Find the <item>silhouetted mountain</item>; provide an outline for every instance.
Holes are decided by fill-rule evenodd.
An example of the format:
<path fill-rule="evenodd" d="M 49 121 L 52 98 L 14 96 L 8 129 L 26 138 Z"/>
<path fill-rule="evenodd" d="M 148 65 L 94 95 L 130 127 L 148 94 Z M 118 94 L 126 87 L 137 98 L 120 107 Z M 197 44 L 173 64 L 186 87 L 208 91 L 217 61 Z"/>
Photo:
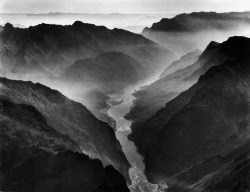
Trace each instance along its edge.
<path fill-rule="evenodd" d="M 181 14 L 169 19 L 165 18 L 158 22 L 153 24 L 150 28 L 145 28 L 142 33 L 142 35 L 154 41 L 164 45 L 177 53 L 181 54 L 185 54 L 186 52 L 190 52 L 190 49 L 203 49 L 211 40 L 220 41 L 226 40 L 229 36 L 236 35 L 250 35 L 247 31 L 249 30 L 250 26 L 250 12 L 233 12 L 227 13 L 205 12 L 196 12 L 188 14 Z"/>
<path fill-rule="evenodd" d="M 77 21 L 72 25 L 65 26 L 57 25 L 42 24 L 24 29 L 14 28 L 10 23 L 1 28 L 0 38 L 1 40 L 1 56 L 2 68 L 7 71 L 15 73 L 33 73 L 38 72 L 58 76 L 76 60 L 94 57 L 104 52 L 110 52 L 115 51 L 122 52 L 134 58 L 143 64 L 145 68 L 156 70 L 163 67 L 167 62 L 171 62 L 174 56 L 170 51 L 143 37 L 143 36 L 119 29 L 110 30 L 103 26 L 96 26 L 92 24 L 87 24 Z"/>
<path fill-rule="evenodd" d="M 214 58 L 216 62 L 210 68 L 207 72 L 199 78 L 198 82 L 171 101 L 167 103 L 165 107 L 159 111 L 138 127 L 133 127 L 133 133 L 131 139 L 134 141 L 140 152 L 145 158 L 146 168 L 146 173 L 149 179 L 154 182 L 158 182 L 161 180 L 171 181 L 175 175 L 196 164 L 218 155 L 225 156 L 234 150 L 249 142 L 249 120 L 250 104 L 249 100 L 250 76 L 250 39 L 243 37 L 233 37 L 221 44 L 211 43 L 199 59 L 200 60 L 210 53 L 210 59 Z M 212 175 L 195 186 L 209 185 L 213 186 L 212 181 L 220 183 L 221 182 L 231 187 L 234 184 L 229 182 L 237 177 L 237 173 L 223 173 L 224 168 L 217 170 L 218 174 L 222 174 L 220 180 Z M 236 158 L 233 164 L 227 166 L 225 169 L 238 171 L 240 178 L 237 179 L 240 188 L 244 183 L 239 180 L 244 178 L 245 171 L 239 168 L 241 160 Z M 188 79 L 192 79 L 194 76 L 208 68 L 211 62 L 203 60 L 204 65 L 198 70 L 191 75 Z M 214 186 L 213 191 L 219 190 L 220 184 Z M 241 156 L 243 162 L 248 162 L 248 158 Z M 199 192 L 207 188 L 196 188 Z M 185 178 L 178 183 L 185 182 Z M 243 169 L 247 170 L 247 166 Z"/>
<path fill-rule="evenodd" d="M 87 168 L 87 173 L 80 173 L 83 168 L 81 162 L 81 158 L 88 162 L 92 170 L 96 168 L 100 174 L 100 178 L 105 179 L 103 175 L 106 172 L 99 161 L 94 162 L 83 155 L 78 155 L 73 152 L 83 153 L 91 158 L 100 160 L 104 166 L 108 165 L 112 165 L 123 174 L 125 178 L 129 181 L 128 170 L 130 166 L 125 156 L 112 128 L 105 123 L 100 121 L 81 104 L 68 99 L 59 92 L 46 87 L 38 83 L 36 84 L 29 82 L 9 80 L 4 78 L 0 78 L 1 110 L 2 138 L 7 139 L 6 142 L 1 143 L 3 150 L 5 150 L 5 145 L 9 144 L 5 151 L 6 155 L 1 156 L 3 162 L 8 161 L 8 159 L 12 159 L 9 166 L 16 166 L 20 165 L 20 169 L 24 170 L 30 163 L 34 164 L 34 168 L 39 167 L 48 166 L 48 170 L 40 175 L 39 171 L 31 169 L 27 176 L 28 177 L 34 176 L 47 178 L 54 175 L 56 180 L 66 180 L 71 174 L 75 178 L 79 175 L 83 174 L 83 179 L 89 175 L 90 179 L 95 177 L 94 173 Z M 76 167 L 71 168 L 76 170 L 79 165 L 79 171 L 74 176 L 74 171 L 67 167 L 67 162 L 76 163 Z M 62 159 L 65 155 L 65 166 L 63 163 L 57 167 L 53 167 L 53 161 L 56 165 L 61 157 Z M 76 182 L 83 182 L 81 185 L 85 182 L 79 177 Z M 45 158 L 37 163 L 36 162 L 41 156 Z M 25 161 L 25 154 L 27 157 L 27 165 Z M 12 174 L 19 170 L 14 169 Z M 73 151 L 64 153 L 65 150 Z M 56 173 L 65 168 L 62 172 Z M 64 187 L 64 184 L 57 184 Z M 49 187 L 52 183 L 47 183 Z M 19 177 L 15 179 L 23 179 Z M 69 173 L 69 175 L 63 175 Z"/>
<path fill-rule="evenodd" d="M 245 12 L 245 14 L 231 12 L 233 13 L 226 13 L 206 12 L 192 12 L 194 13 L 186 14 L 181 14 L 169 19 L 164 18 L 160 22 L 156 23 L 154 23 L 150 29 L 153 30 L 163 31 L 176 32 L 193 32 L 203 30 L 209 30 L 213 29 L 220 30 L 225 30 L 230 29 L 234 27 L 240 23 L 238 22 L 244 22 L 249 24 L 250 20 L 250 12 Z"/>

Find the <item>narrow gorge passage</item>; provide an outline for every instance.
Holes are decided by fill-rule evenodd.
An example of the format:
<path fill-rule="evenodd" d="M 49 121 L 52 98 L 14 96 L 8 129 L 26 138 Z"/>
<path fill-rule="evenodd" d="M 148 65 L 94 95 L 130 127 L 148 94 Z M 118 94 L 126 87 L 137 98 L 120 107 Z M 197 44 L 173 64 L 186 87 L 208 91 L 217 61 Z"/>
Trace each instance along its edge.
<path fill-rule="evenodd" d="M 123 93 L 111 95 L 111 100 L 122 101 L 120 104 L 112 106 L 107 113 L 116 121 L 116 138 L 120 141 L 123 150 L 127 158 L 131 165 L 131 167 L 129 170 L 129 174 L 133 184 L 129 187 L 131 192 L 161 192 L 159 185 L 149 183 L 145 175 L 144 174 L 144 170 L 145 166 L 144 165 L 143 158 L 137 151 L 137 149 L 133 142 L 126 137 L 132 132 L 130 127 L 132 122 L 123 118 L 129 111 L 133 104 L 133 100 L 136 98 L 132 94 L 141 87 L 139 86 L 134 86 L 126 89 Z"/>

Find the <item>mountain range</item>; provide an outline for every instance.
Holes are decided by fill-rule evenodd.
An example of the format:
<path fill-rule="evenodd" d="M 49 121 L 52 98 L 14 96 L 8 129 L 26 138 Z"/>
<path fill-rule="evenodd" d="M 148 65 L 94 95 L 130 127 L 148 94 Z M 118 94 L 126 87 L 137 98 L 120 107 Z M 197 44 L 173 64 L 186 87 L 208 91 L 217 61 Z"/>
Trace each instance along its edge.
<path fill-rule="evenodd" d="M 97 56 L 102 53 L 115 51 L 118 52 L 122 52 L 129 56 L 130 56 L 142 63 L 145 68 L 153 69 L 162 67 L 167 62 L 160 59 L 173 56 L 171 52 L 159 45 L 139 35 L 119 29 L 110 30 L 103 26 L 96 26 L 92 24 L 87 24 L 77 21 L 72 25 L 63 26 L 59 25 L 42 24 L 24 29 L 14 28 L 11 24 L 7 24 L 1 28 L 1 56 L 2 66 L 5 71 L 16 73 L 44 72 L 57 77 L 72 64 L 79 59 L 86 59 Z M 145 59 L 142 54 L 147 54 Z M 152 55 L 156 55 L 160 57 L 152 57 Z"/>
<path fill-rule="evenodd" d="M 156 42 L 160 43 L 164 45 L 168 48 L 172 50 L 177 54 L 182 55 L 187 53 L 196 49 L 204 49 L 207 44 L 212 40 L 221 42 L 225 40 L 231 36 L 239 35 L 244 36 L 250 36 L 249 30 L 250 26 L 250 12 L 231 12 L 227 13 L 205 12 L 194 12 L 192 13 L 186 13 L 180 14 L 172 18 L 162 18 L 159 22 L 155 23 L 149 28 L 145 28 L 142 33 L 142 35 Z"/>
<path fill-rule="evenodd" d="M 148 86 L 144 86 L 139 90 L 132 94 L 136 98 L 132 107 L 126 117 L 129 120 L 133 120 L 133 127 L 136 127 L 135 123 L 137 124 L 142 122 L 151 116 L 159 110 L 164 107 L 167 102 L 170 101 L 183 91 L 192 85 L 195 81 L 186 81 L 186 78 L 190 75 L 202 65 L 202 58 L 199 62 L 197 61 L 201 53 L 201 52 L 197 50 L 194 52 L 192 52 L 185 55 L 178 60 L 174 62 L 162 72 L 159 79 Z M 196 80 L 199 78 L 197 73 Z"/>
<path fill-rule="evenodd" d="M 51 191 L 126 192 L 130 191 L 135 192 L 145 190 L 180 192 L 248 192 L 250 188 L 250 102 L 249 98 L 250 88 L 250 39 L 242 36 L 234 36 L 227 38 L 233 34 L 249 34 L 250 24 L 250 12 L 239 13 L 235 12 L 227 13 L 199 12 L 178 15 L 170 19 L 164 19 L 143 30 L 142 35 L 136 34 L 120 29 L 109 29 L 103 26 L 98 26 L 77 21 L 70 25 L 41 24 L 27 28 L 18 28 L 8 23 L 0 28 L 0 182 L 0 191 Z M 112 111 L 107 111 L 116 104 Z M 60 13 L 49 14 L 60 15 Z"/>
<path fill-rule="evenodd" d="M 8 190 L 37 191 L 41 190 L 52 191 L 66 191 L 71 190 L 82 191 L 84 188 L 90 190 L 97 188 L 104 192 L 105 186 L 114 192 L 117 186 L 128 192 L 126 184 L 130 182 L 128 174 L 128 169 L 130 165 L 122 151 L 121 145 L 115 136 L 114 130 L 107 124 L 99 120 L 81 104 L 73 101 L 67 98 L 57 91 L 53 90 L 38 83 L 12 80 L 1 78 L 0 81 L 1 132 L 1 170 L 1 190 Z"/>
<path fill-rule="evenodd" d="M 158 183 L 163 181 L 168 183 L 174 191 L 216 191 L 220 189 L 224 189 L 224 191 L 246 191 L 250 187 L 247 181 L 249 169 L 249 159 L 247 154 L 249 153 L 249 120 L 249 78 L 250 70 L 249 63 L 250 39 L 243 37 L 232 37 L 220 44 L 219 43 L 211 42 L 195 64 L 203 63 L 200 68 L 190 74 L 184 81 L 191 80 L 198 76 L 198 81 L 189 88 L 170 101 L 161 109 L 153 115 L 142 122 L 132 127 L 132 134 L 129 138 L 135 143 L 139 151 L 144 157 L 147 178 L 152 182 Z"/>
<path fill-rule="evenodd" d="M 106 114 L 107 103 L 109 98 L 109 94 L 116 92 L 121 92 L 125 88 L 156 74 L 176 58 L 172 52 L 162 46 L 147 39 L 140 35 L 119 29 L 115 29 L 111 30 L 103 26 L 98 26 L 77 21 L 70 25 L 63 26 L 59 25 L 42 24 L 27 28 L 16 28 L 12 25 L 8 23 L 4 26 L 0 28 L 0 41 L 1 47 L 0 51 L 1 71 L 3 77 L 25 80 L 29 80 L 42 83 L 52 88 L 59 90 L 72 99 L 76 99 L 81 102 L 94 112 L 97 117 L 108 122 L 112 121 Z M 98 99 L 94 103 L 88 95 L 91 95 Z"/>

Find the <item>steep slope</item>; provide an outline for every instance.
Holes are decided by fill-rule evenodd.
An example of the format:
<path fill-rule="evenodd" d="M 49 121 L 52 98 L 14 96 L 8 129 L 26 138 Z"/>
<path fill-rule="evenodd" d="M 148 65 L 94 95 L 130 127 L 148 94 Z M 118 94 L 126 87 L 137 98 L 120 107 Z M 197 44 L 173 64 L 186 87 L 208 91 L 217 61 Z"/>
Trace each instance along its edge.
<path fill-rule="evenodd" d="M 14 28 L 10 23 L 1 28 L 0 38 L 1 46 L 0 54 L 1 58 L 2 68 L 7 71 L 15 73 L 34 73 L 38 72 L 57 76 L 78 59 L 83 59 L 95 57 L 99 54 L 106 52 L 115 51 L 122 52 L 134 58 L 143 64 L 145 68 L 155 70 L 163 67 L 166 63 L 171 62 L 174 56 L 170 51 L 147 39 L 140 35 L 131 33 L 124 30 L 116 29 L 110 30 L 103 26 L 97 26 L 76 21 L 73 25 L 68 25 L 66 26 L 42 24 L 24 29 Z"/>
<path fill-rule="evenodd" d="M 225 56 L 220 52 L 220 48 L 216 42 L 211 42 L 207 47 L 205 51 L 200 55 L 200 53 L 196 51 L 196 52 L 189 53 L 180 58 L 181 59 L 174 62 L 168 67 L 164 71 L 161 76 L 166 75 L 149 85 L 143 87 L 138 91 L 133 94 L 136 98 L 130 112 L 126 116 L 126 118 L 133 121 L 133 126 L 132 126 L 135 131 L 132 135 L 136 135 L 139 129 L 139 125 L 145 121 L 159 110 L 165 106 L 165 104 L 173 99 L 181 93 L 189 88 L 195 83 L 196 83 L 199 77 L 206 72 L 209 68 L 213 66 L 222 64 L 225 60 Z"/>
<path fill-rule="evenodd" d="M 122 93 L 124 89 L 146 79 L 150 73 L 143 65 L 131 57 L 124 54 L 120 52 L 107 52 L 99 55 L 95 58 L 85 59 L 78 60 L 66 70 L 62 77 L 63 84 L 73 89 L 78 90 L 76 94 L 82 103 L 89 109 L 100 119 L 107 122 L 114 127 L 115 121 L 112 119 L 107 116 L 107 111 L 111 105 L 113 105 L 116 103 L 110 101 L 111 99 L 110 95 Z"/>
<path fill-rule="evenodd" d="M 73 141 L 78 144 L 78 151 L 82 152 L 92 158 L 98 159 L 102 161 L 103 165 L 112 165 L 124 175 L 128 180 L 128 169 L 130 165 L 122 151 L 121 147 L 115 136 L 114 130 L 105 123 L 98 120 L 81 104 L 68 99 L 59 92 L 46 87 L 38 83 L 34 84 L 29 82 L 9 80 L 4 78 L 0 78 L 1 90 L 0 88 L 1 98 L 6 98 L 10 101 L 19 105 L 28 105 L 33 107 L 34 115 L 39 117 L 38 120 L 43 118 L 49 127 L 55 131 L 68 137 Z M 22 114 L 22 106 L 19 110 L 19 113 L 14 114 L 17 118 L 22 115 L 24 115 L 25 120 L 29 125 L 29 114 L 32 118 L 32 113 L 29 112 Z M 41 118 L 37 115 L 41 114 Z M 30 127 L 33 123 L 32 121 Z"/>
<path fill-rule="evenodd" d="M 197 83 L 174 99 L 166 104 L 167 105 L 144 123 L 132 131 L 138 133 L 130 138 L 134 141 L 140 152 L 145 157 L 146 169 L 146 174 L 151 181 L 157 182 L 162 178 L 166 179 L 191 166 L 196 163 L 217 155 L 223 155 L 227 154 L 238 147 L 249 141 L 249 120 L 250 104 L 249 100 L 250 76 L 250 68 L 249 64 L 250 58 L 250 39 L 242 37 L 232 37 L 225 42 L 217 46 L 217 50 L 224 57 L 216 59 L 224 61 L 221 65 L 212 67 L 201 77 Z M 204 66 L 200 69 L 208 68 Z"/>
<path fill-rule="evenodd" d="M 197 61 L 202 52 L 203 51 L 197 50 L 193 51 L 195 52 L 190 52 L 182 56 L 179 60 L 175 61 L 165 69 L 164 70 L 160 76 L 160 78 L 162 78 L 173 73 L 178 70 L 183 69 L 191 65 Z"/>
<path fill-rule="evenodd" d="M 12 101 L 12 98 L 7 97 L 2 94 L 8 88 L 1 84 L 0 109 L 0 125 L 1 129 L 0 134 L 0 191 L 46 191 L 50 192 L 73 191 L 118 191 L 129 191 L 126 186 L 126 181 L 120 173 L 111 166 L 103 167 L 101 161 L 97 160 L 93 160 L 81 153 L 81 147 L 68 136 L 58 132 L 52 127 L 48 125 L 46 120 L 42 114 L 35 108 L 28 104 L 21 104 Z"/>
<path fill-rule="evenodd" d="M 224 30 L 235 27 L 235 25 L 239 25 L 240 23 L 238 22 L 249 22 L 250 13 L 248 12 L 243 13 L 239 12 L 224 13 L 208 12 L 192 12 L 194 13 L 186 14 L 182 14 L 178 15 L 173 18 L 169 19 L 163 19 L 158 23 L 154 23 L 151 28 L 151 29 L 155 30 L 166 31 L 183 32 L 192 31 L 209 30 L 213 29 Z"/>
<path fill-rule="evenodd" d="M 113 105 L 117 103 L 112 101 L 111 94 L 119 94 L 123 93 L 124 89 L 146 79 L 150 73 L 143 65 L 131 57 L 124 54 L 120 52 L 107 52 L 99 55 L 95 58 L 85 59 L 78 60 L 65 71 L 61 78 L 64 83 L 63 84 L 73 89 L 77 90 L 77 93 L 75 94 L 85 106 L 89 109 L 100 119 L 107 122 L 114 127 L 115 125 L 114 120 L 107 115 L 107 110 Z"/>
<path fill-rule="evenodd" d="M 203 161 L 196 164 L 190 168 L 174 176 L 169 183 L 170 183 L 169 190 L 174 192 L 178 192 L 182 191 L 189 192 L 193 191 L 202 192 L 215 192 L 219 191 L 232 192 L 245 192 L 249 191 L 250 185 L 249 181 L 250 177 L 249 173 L 250 169 L 249 163 L 250 163 L 249 155 L 250 151 L 250 144 L 248 143 L 235 150 L 226 156 L 216 156 Z"/>
<path fill-rule="evenodd" d="M 229 37 L 233 35 L 249 35 L 248 31 L 250 27 L 250 12 L 233 12 L 227 13 L 205 12 L 195 12 L 188 14 L 181 14 L 169 19 L 164 18 L 160 21 L 152 25 L 151 28 L 145 28 L 142 33 L 142 35 L 154 41 L 164 45 L 168 48 L 181 55 L 186 53 L 193 49 L 203 49 L 211 40 L 218 41 L 224 41 Z"/>

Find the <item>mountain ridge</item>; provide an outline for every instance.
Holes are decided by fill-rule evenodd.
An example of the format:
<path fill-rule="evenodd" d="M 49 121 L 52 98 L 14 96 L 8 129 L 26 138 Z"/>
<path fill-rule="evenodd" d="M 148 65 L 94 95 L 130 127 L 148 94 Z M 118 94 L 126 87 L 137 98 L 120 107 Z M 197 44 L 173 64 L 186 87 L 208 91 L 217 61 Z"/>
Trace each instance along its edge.
<path fill-rule="evenodd" d="M 63 26 L 61 25 L 41 24 L 23 29 L 13 27 L 13 25 L 9 23 L 0 28 L 0 50 L 1 74 L 7 78 L 23 80 L 29 80 L 35 82 L 39 82 L 55 89 L 59 90 L 69 97 L 82 103 L 90 109 L 100 119 L 107 122 L 111 125 L 114 124 L 113 120 L 106 114 L 109 95 L 115 91 L 120 94 L 121 89 L 135 83 L 135 80 L 141 79 L 145 80 L 150 76 L 154 75 L 176 58 L 172 52 L 160 45 L 147 39 L 141 35 L 136 34 L 120 29 L 115 29 L 111 30 L 103 26 L 97 26 L 93 24 L 87 24 L 77 21 L 70 25 Z M 133 75 L 133 81 L 123 84 L 113 83 L 112 88 L 110 82 L 106 81 L 106 85 L 98 79 L 98 75 L 93 76 L 88 80 L 99 80 L 96 82 L 82 82 L 76 86 L 72 86 L 73 82 L 66 82 L 62 77 L 70 66 L 79 60 L 92 59 L 104 54 L 108 55 L 111 52 L 120 52 L 127 56 L 125 60 L 129 62 L 123 64 L 124 71 L 117 73 L 112 73 L 111 78 L 113 75 L 124 77 L 125 72 L 131 76 Z M 110 67 L 108 62 L 100 61 L 104 69 Z M 90 64 L 89 68 L 85 68 L 85 74 L 90 74 L 93 68 Z M 105 86 L 110 88 L 109 92 L 102 92 Z M 118 62 L 117 66 L 122 63 L 118 56 L 115 60 Z M 91 98 L 98 98 L 96 102 L 92 102 Z M 96 85 L 91 90 L 91 83 Z"/>
<path fill-rule="evenodd" d="M 92 159 L 88 156 L 82 153 L 81 147 L 67 135 L 61 134 L 48 124 L 44 116 L 34 107 L 28 104 L 16 103 L 6 96 L 3 96 L 3 90 L 8 88 L 1 84 L 0 93 L 1 91 L 0 102 L 0 124 L 1 128 L 0 139 L 1 139 L 0 148 L 1 156 L 0 161 L 1 173 L 0 171 L 1 178 L 0 189 L 4 191 L 38 191 L 38 190 L 55 192 L 60 191 L 80 191 L 84 190 L 88 191 L 96 188 L 100 191 L 116 191 L 117 188 L 123 191 L 129 191 L 127 187 L 125 178 L 115 169 L 111 166 L 104 167 L 102 162 L 96 159 Z"/>
<path fill-rule="evenodd" d="M 121 146 L 115 136 L 113 129 L 106 123 L 100 121 L 89 111 L 81 104 L 73 101 L 62 95 L 59 91 L 53 90 L 44 86 L 39 83 L 35 84 L 30 82 L 11 80 L 4 78 L 0 78 L 1 90 L 0 88 L 1 96 L 18 104 L 29 104 L 38 110 L 46 120 L 48 125 L 58 132 L 71 138 L 74 142 L 78 143 L 81 152 L 89 156 L 89 157 L 101 160 L 104 166 L 108 165 L 112 165 L 124 175 L 129 182 L 128 169 L 130 166 L 125 156 L 122 151 Z"/>
<path fill-rule="evenodd" d="M 166 104 L 164 108 L 160 110 L 151 117 L 143 124 L 139 126 L 139 133 L 129 138 L 136 144 L 140 153 L 144 156 L 146 165 L 146 175 L 151 182 L 158 182 L 159 178 L 171 179 L 172 176 L 198 162 L 220 154 L 225 155 L 249 141 L 249 124 L 248 113 L 250 108 L 248 99 L 249 80 L 249 73 L 250 69 L 249 64 L 250 39 L 243 37 L 232 37 L 225 42 L 219 45 L 222 55 L 228 55 L 225 60 L 223 59 L 221 64 L 217 66 L 212 66 L 199 78 L 198 82 Z M 132 126 L 132 132 L 136 131 Z"/>
<path fill-rule="evenodd" d="M 227 13 L 205 12 L 194 12 L 190 13 L 180 14 L 172 18 L 164 18 L 160 21 L 155 23 L 149 28 L 144 29 L 141 34 L 147 38 L 159 43 L 172 50 L 178 55 L 183 55 L 192 50 L 199 49 L 203 50 L 207 45 L 212 40 L 220 42 L 224 41 L 231 36 L 246 36 L 250 37 L 248 32 L 250 27 L 250 12 L 231 12 Z"/>

